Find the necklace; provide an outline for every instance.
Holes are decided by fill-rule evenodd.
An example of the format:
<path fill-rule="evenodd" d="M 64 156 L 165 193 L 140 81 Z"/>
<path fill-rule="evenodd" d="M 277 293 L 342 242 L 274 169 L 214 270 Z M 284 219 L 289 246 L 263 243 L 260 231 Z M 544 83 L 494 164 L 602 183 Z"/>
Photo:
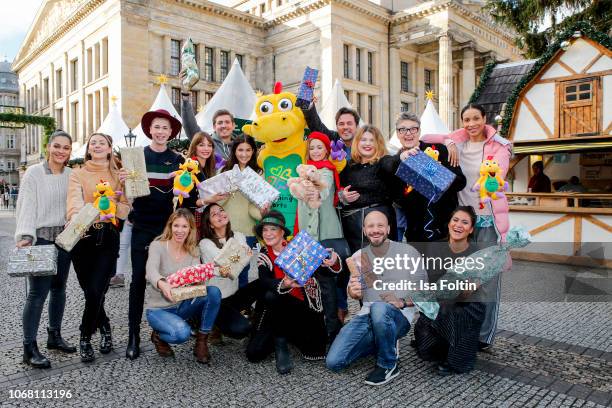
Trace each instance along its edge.
<path fill-rule="evenodd" d="M 170 249 L 169 242 L 170 241 L 166 241 L 167 250 L 168 252 L 177 264 L 183 257 L 184 257 L 185 253 L 179 249 L 178 252 L 178 254 L 172 253 L 174 252 Z"/>

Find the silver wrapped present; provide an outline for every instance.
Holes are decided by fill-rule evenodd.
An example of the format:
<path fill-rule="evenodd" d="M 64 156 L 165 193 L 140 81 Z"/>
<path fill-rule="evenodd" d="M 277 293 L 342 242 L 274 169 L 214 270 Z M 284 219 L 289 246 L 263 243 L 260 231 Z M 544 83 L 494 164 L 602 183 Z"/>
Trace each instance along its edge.
<path fill-rule="evenodd" d="M 259 208 L 264 208 L 267 204 L 271 204 L 278 199 L 281 193 L 256 172 L 247 166 L 241 173 L 241 178 L 239 182 L 239 190 L 247 199 Z"/>
<path fill-rule="evenodd" d="M 85 234 L 90 227 L 97 221 L 99 220 L 100 214 L 99 210 L 94 207 L 91 203 L 87 203 L 72 219 L 69 224 L 56 239 L 55 243 L 61 248 L 69 252 Z"/>
<path fill-rule="evenodd" d="M 199 81 L 200 76 L 197 61 L 195 45 L 190 37 L 185 43 L 182 48 L 181 55 L 182 77 L 182 84 L 187 90 L 191 90 L 195 84 Z"/>
<path fill-rule="evenodd" d="M 215 176 L 205 180 L 198 186 L 199 197 L 202 198 L 210 197 L 211 195 L 229 193 L 233 193 L 239 189 L 239 183 L 242 178 L 242 173 L 239 169 L 238 165 L 235 165 L 231 170 L 223 172 Z"/>
<path fill-rule="evenodd" d="M 120 150 L 122 166 L 128 173 L 128 177 L 125 181 L 125 194 L 128 199 L 133 199 L 139 197 L 150 195 L 150 190 L 143 147 L 134 147 L 130 148 L 123 148 Z"/>
<path fill-rule="evenodd" d="M 51 276 L 57 274 L 57 249 L 55 245 L 41 245 L 37 246 L 32 246 L 21 248 L 15 248 L 12 252 L 9 259 L 7 267 L 8 275 L 12 277 L 35 276 Z"/>
<path fill-rule="evenodd" d="M 206 296 L 207 292 L 206 286 L 203 282 L 199 284 L 197 284 L 179 287 L 171 289 L 172 299 L 176 302 L 197 297 Z"/>
<path fill-rule="evenodd" d="M 214 262 L 222 268 L 226 267 L 230 267 L 230 279 L 236 279 L 243 269 L 249 264 L 251 255 L 249 247 L 240 243 L 239 241 L 232 237 L 228 240 L 226 242 L 218 255 L 214 257 Z"/>

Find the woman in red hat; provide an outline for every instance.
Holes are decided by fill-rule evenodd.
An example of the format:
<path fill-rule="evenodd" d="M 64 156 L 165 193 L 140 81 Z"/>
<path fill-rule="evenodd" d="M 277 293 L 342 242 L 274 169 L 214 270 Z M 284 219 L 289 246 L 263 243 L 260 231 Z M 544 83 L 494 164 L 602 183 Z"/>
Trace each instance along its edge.
<path fill-rule="evenodd" d="M 147 175 L 150 186 L 150 195 L 136 198 L 133 203 L 133 228 L 131 244 L 132 280 L 130 287 L 129 306 L 129 336 L 126 357 L 133 360 L 140 355 L 140 324 L 142 317 L 146 283 L 145 276 L 149 245 L 155 238 L 161 234 L 167 221 L 173 210 L 173 179 L 169 174 L 179 169 L 179 165 L 184 162 L 183 157 L 168 148 L 168 142 L 179 134 L 181 130 L 181 122 L 162 109 L 145 113 L 142 118 L 141 125 L 143 131 L 151 140 L 151 145 L 144 148 L 145 161 L 147 170 Z M 127 176 L 127 172 L 123 171 L 120 175 L 123 181 Z"/>
<path fill-rule="evenodd" d="M 331 143 L 327 135 L 320 132 L 310 132 L 307 143 L 307 164 L 316 167 L 321 175 L 321 180 L 325 182 L 327 187 L 318 193 L 321 203 L 319 208 L 310 208 L 304 200 L 298 200 L 298 222 L 300 231 L 305 231 L 325 247 L 331 247 L 343 257 L 349 256 L 348 247 L 344 239 L 341 224 L 336 209 L 338 202 L 338 192 L 341 188 L 339 175 L 336 166 L 330 161 Z M 338 300 L 336 288 L 337 273 L 331 273 L 326 270 L 318 277 L 321 286 L 323 305 L 326 318 L 326 327 L 331 343 L 343 325 L 339 319 Z M 344 246 L 344 251 L 337 246 Z"/>

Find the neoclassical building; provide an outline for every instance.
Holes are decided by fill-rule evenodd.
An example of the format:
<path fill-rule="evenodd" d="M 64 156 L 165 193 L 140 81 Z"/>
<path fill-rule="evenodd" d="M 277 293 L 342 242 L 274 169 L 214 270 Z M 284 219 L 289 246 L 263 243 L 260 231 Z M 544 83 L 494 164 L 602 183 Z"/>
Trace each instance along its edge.
<path fill-rule="evenodd" d="M 195 87 L 192 97 L 196 106 L 204 105 L 212 96 L 237 57 L 253 88 L 269 92 L 275 81 L 282 81 L 286 89 L 296 91 L 306 65 L 320 69 L 317 94 L 324 101 L 336 78 L 340 80 L 349 100 L 366 121 L 379 126 L 387 136 L 392 132 L 394 118 L 402 110 L 421 112 L 425 105 L 425 90 L 435 90 L 440 115 L 452 127 L 457 125 L 458 111 L 471 95 L 480 72 L 488 60 L 511 61 L 521 58 L 510 31 L 496 24 L 483 12 L 481 0 L 258 0 L 214 2 L 203 0 L 44 0 L 12 66 L 19 76 L 22 102 L 30 113 L 51 115 L 79 141 L 98 127 L 108 111 L 111 96 L 117 96 L 125 122 L 133 128 L 152 102 L 158 89 L 155 80 L 161 73 L 168 76 L 168 89 L 178 106 L 179 92 L 180 49 L 186 38 L 192 38 L 197 47 L 197 57 L 202 79 Z M 40 148 L 40 129 L 26 129 L 26 152 L 32 160 Z"/>

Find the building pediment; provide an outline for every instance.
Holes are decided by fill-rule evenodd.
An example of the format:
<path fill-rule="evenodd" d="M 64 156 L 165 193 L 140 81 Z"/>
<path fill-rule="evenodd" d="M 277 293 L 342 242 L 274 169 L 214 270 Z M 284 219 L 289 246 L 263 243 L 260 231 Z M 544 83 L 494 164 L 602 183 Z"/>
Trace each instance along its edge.
<path fill-rule="evenodd" d="M 45 0 L 39 9 L 31 25 L 24 41 L 15 60 L 18 61 L 42 44 L 47 39 L 52 36 L 54 32 L 78 10 L 84 4 L 88 2 L 84 0 Z"/>

